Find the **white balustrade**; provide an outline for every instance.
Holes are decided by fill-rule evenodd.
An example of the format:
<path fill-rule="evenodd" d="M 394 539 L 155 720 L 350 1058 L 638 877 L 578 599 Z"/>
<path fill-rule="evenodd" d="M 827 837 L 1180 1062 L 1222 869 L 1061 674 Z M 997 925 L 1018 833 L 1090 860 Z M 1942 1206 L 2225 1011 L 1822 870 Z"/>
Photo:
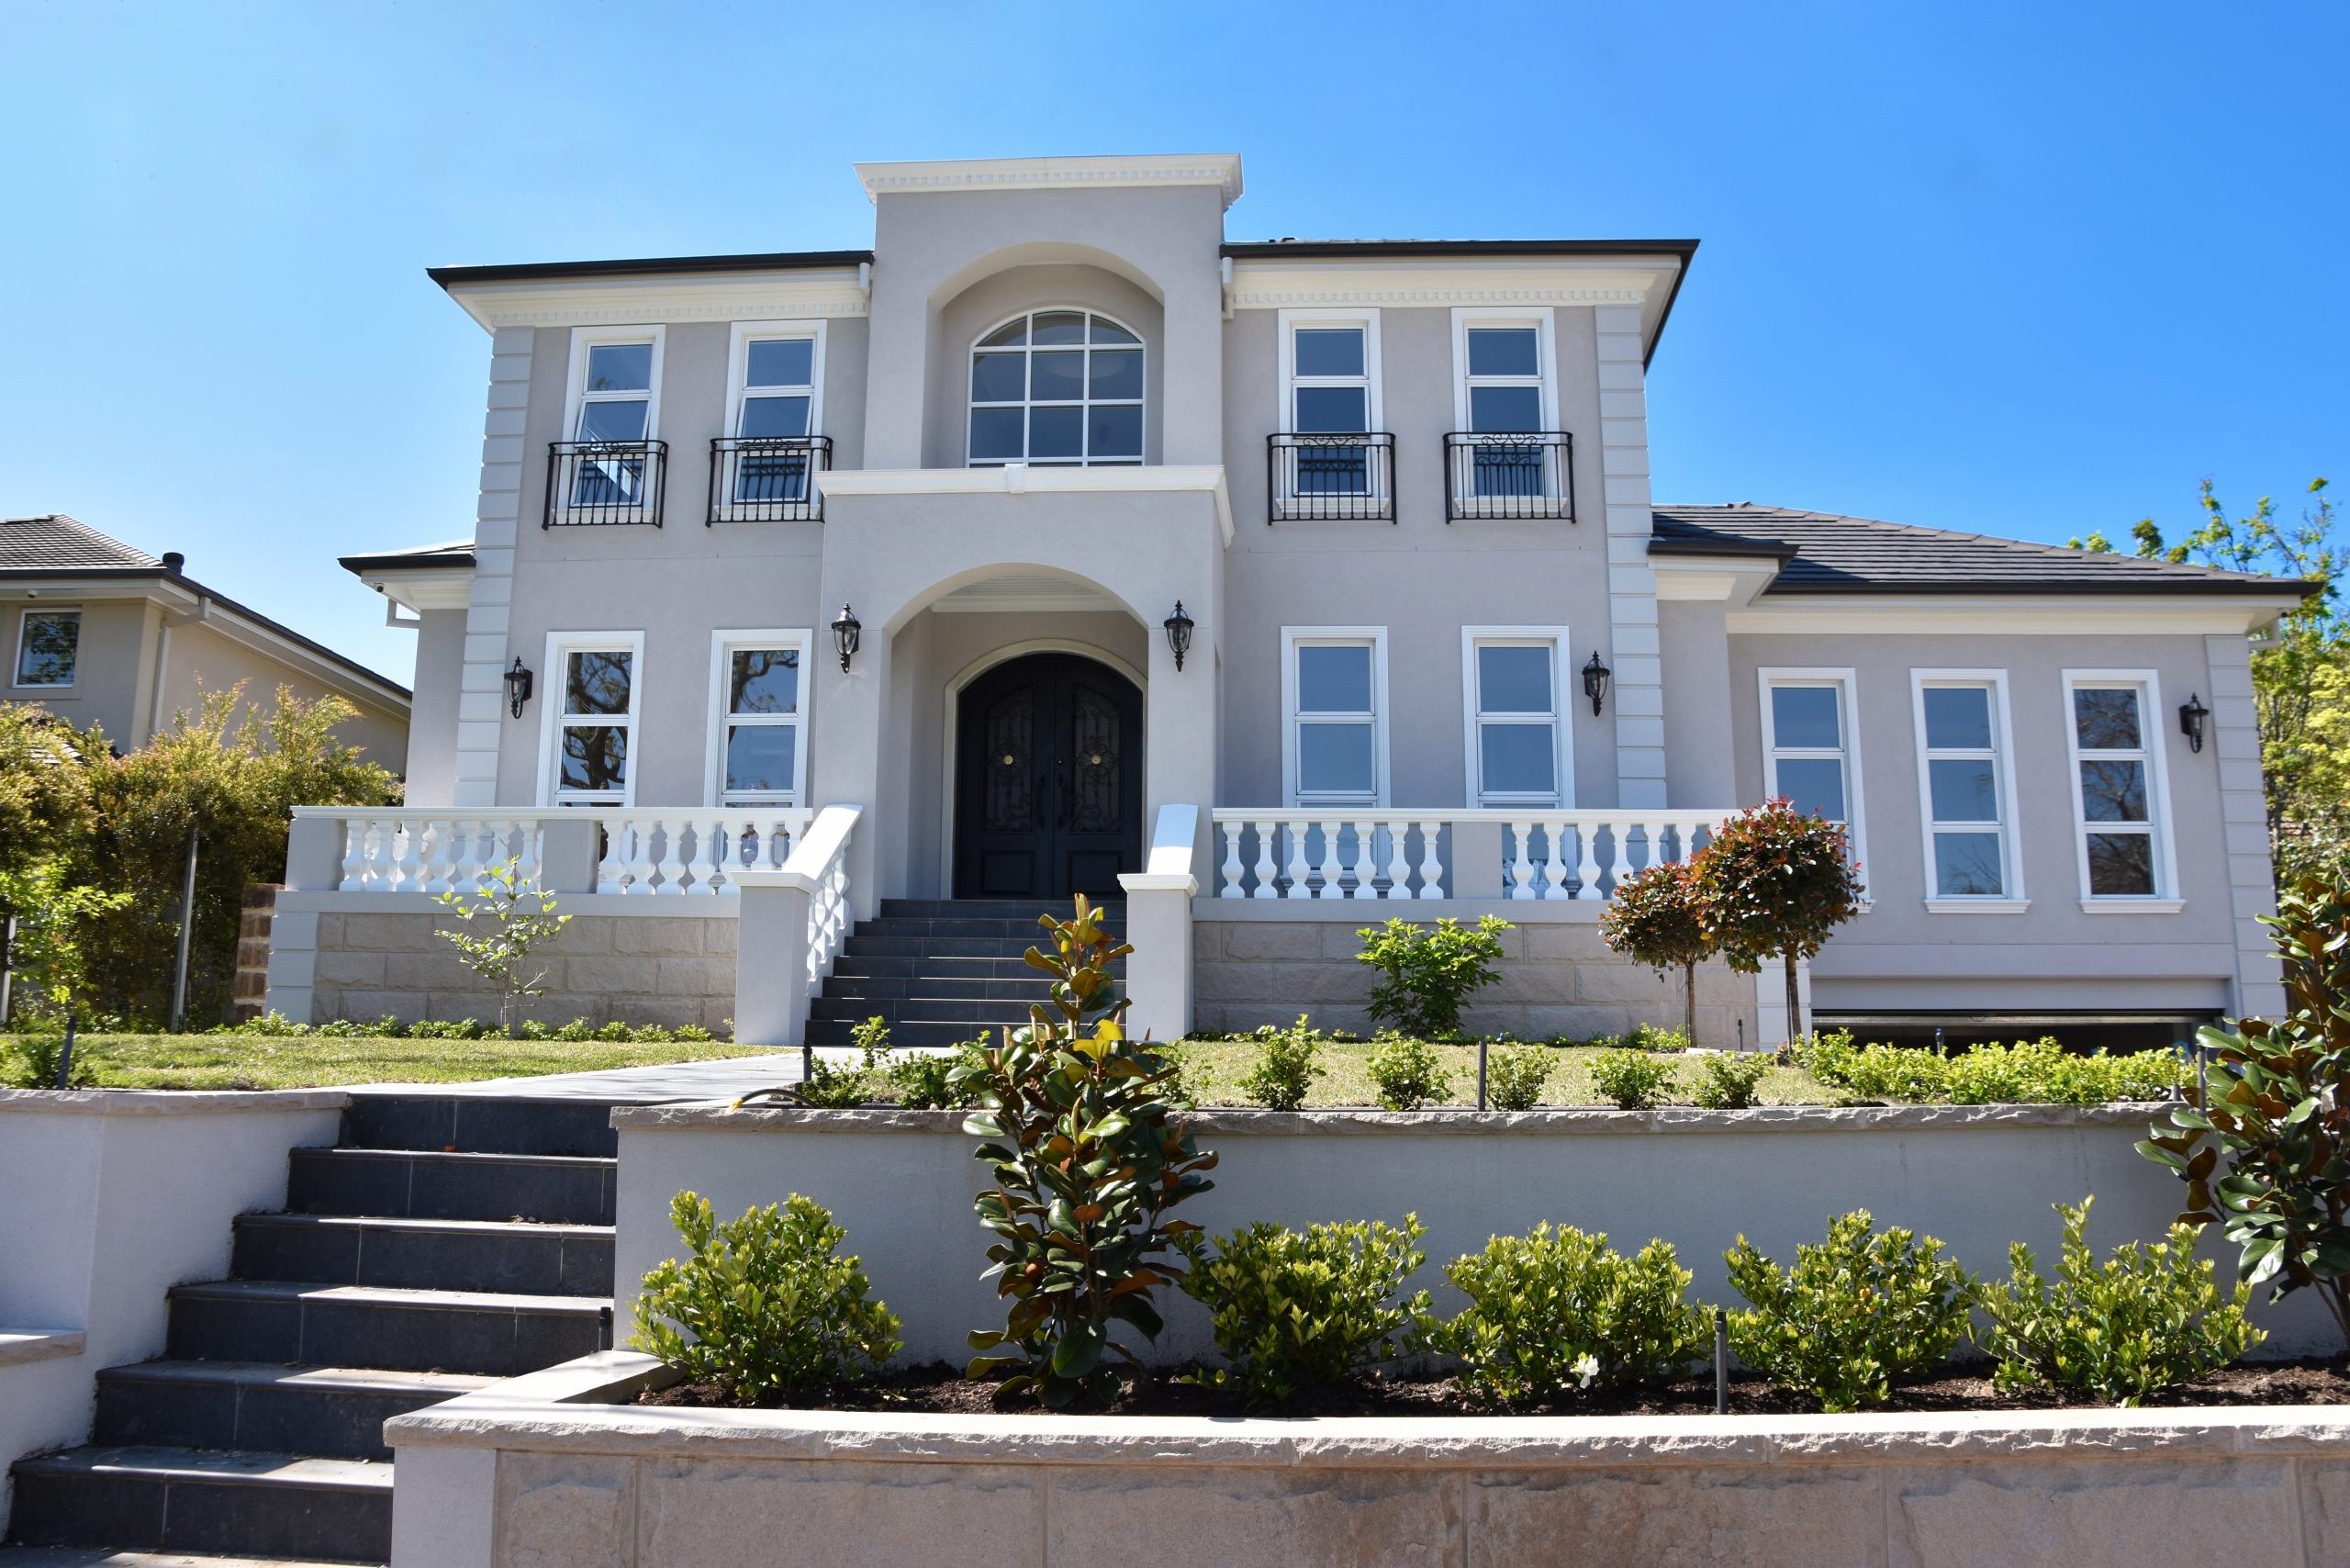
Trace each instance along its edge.
<path fill-rule="evenodd" d="M 1456 828 L 1468 824 L 1498 824 L 1502 846 L 1498 882 L 1502 896 L 1511 900 L 1604 900 L 1619 882 L 1652 864 L 1686 857 L 1730 812 L 1583 811 L 1280 812 L 1221 809 L 1213 813 L 1218 846 L 1216 897 L 1226 899 L 1406 900 L 1456 897 L 1456 877 L 1485 889 L 1496 885 L 1486 868 L 1448 868 L 1442 857 L 1455 855 Z"/>
<path fill-rule="evenodd" d="M 1684 858 L 1709 837 L 1713 825 L 1729 812 L 1666 812 L 1616 811 L 1474 812 L 1481 819 L 1504 823 L 1504 883 L 1506 896 L 1515 901 L 1602 900 L 1611 895 L 1616 885 L 1654 864 Z"/>
<path fill-rule="evenodd" d="M 854 807 L 827 807 L 806 832 L 788 868 L 806 872 L 813 880 L 809 893 L 807 965 L 808 993 L 811 998 L 820 992 L 856 922 L 848 899 L 847 847 L 859 812 Z"/>
<path fill-rule="evenodd" d="M 647 810 L 636 808 L 595 812 L 595 819 L 604 830 L 604 850 L 598 868 L 598 891 L 607 893 L 699 896 L 730 894 L 737 890 L 728 879 L 728 869 L 779 869 L 790 857 L 795 843 L 806 831 L 814 813 L 801 807 L 741 807 L 720 809 Z"/>
<path fill-rule="evenodd" d="M 460 812 L 441 809 L 297 807 L 297 815 L 339 817 L 343 835 L 339 888 L 342 891 L 439 893 L 450 890 L 477 891 L 491 868 L 513 862 L 518 881 L 526 885 L 539 878 L 542 860 L 541 814 L 495 812 Z"/>

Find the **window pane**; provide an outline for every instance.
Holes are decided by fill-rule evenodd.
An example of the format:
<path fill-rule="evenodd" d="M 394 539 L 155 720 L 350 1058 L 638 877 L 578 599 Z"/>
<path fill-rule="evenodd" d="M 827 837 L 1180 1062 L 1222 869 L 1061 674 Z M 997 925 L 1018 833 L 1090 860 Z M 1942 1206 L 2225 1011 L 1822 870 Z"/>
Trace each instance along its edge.
<path fill-rule="evenodd" d="M 630 710 L 632 654 L 627 651 L 576 651 L 567 655 L 564 713 L 568 714 L 626 714 Z"/>
<path fill-rule="evenodd" d="M 1030 398 L 1039 401 L 1073 401 L 1084 397 L 1084 355 L 1080 353 L 1036 353 L 1031 357 Z"/>
<path fill-rule="evenodd" d="M 1018 402 L 1024 398 L 1026 356 L 1023 352 L 981 353 L 975 356 L 972 369 L 971 398 L 974 402 Z"/>
<path fill-rule="evenodd" d="M 1134 344 L 1141 341 L 1133 333 L 1113 322 L 1097 316 L 1091 319 L 1091 342 L 1096 344 Z"/>
<path fill-rule="evenodd" d="M 617 725 L 566 727 L 563 732 L 559 786 L 567 791 L 620 791 L 625 787 L 629 733 Z"/>
<path fill-rule="evenodd" d="M 1977 687 L 1927 687 L 1922 691 L 1927 745 L 1935 749 L 1989 749 L 1992 745 L 1988 689 Z"/>
<path fill-rule="evenodd" d="M 979 346 L 987 347 L 1020 345 L 1026 343 L 1027 319 L 1023 317 L 1007 323 L 981 339 Z"/>
<path fill-rule="evenodd" d="M 1355 433 L 1368 430 L 1367 392 L 1362 387 L 1324 387 L 1302 386 L 1295 389 L 1295 430 L 1303 433 L 1334 432 Z"/>
<path fill-rule="evenodd" d="M 1937 833 L 1933 838 L 1938 897 L 1996 897 L 2003 895 L 2003 875 L 1998 834 Z"/>
<path fill-rule="evenodd" d="M 1776 765 L 1776 793 L 1788 797 L 1797 812 L 1840 823 L 1846 820 L 1843 765 L 1837 759 L 1782 759 Z"/>
<path fill-rule="evenodd" d="M 1085 317 L 1081 312 L 1057 311 L 1041 313 L 1033 318 L 1032 342 L 1038 345 L 1058 344 L 1082 344 L 1085 340 Z"/>
<path fill-rule="evenodd" d="M 1375 789 L 1372 726 L 1366 722 L 1350 723 L 1309 723 L 1299 726 L 1299 787 L 1302 793 L 1371 794 Z"/>
<path fill-rule="evenodd" d="M 799 689 L 799 652 L 795 649 L 738 649 L 732 652 L 729 704 L 730 713 L 786 714 L 797 711 Z"/>
<path fill-rule="evenodd" d="M 1005 409 L 973 409 L 970 417 L 970 454 L 974 460 L 1018 460 L 1024 454 L 1024 413 L 1020 408 Z"/>
<path fill-rule="evenodd" d="M 1297 708 L 1300 712 L 1368 712 L 1371 710 L 1372 667 L 1371 648 L 1364 644 L 1307 644 L 1297 646 Z"/>
<path fill-rule="evenodd" d="M 739 435 L 753 438 L 801 437 L 808 435 L 811 399 L 805 396 L 766 396 L 745 398 L 741 411 Z"/>
<path fill-rule="evenodd" d="M 1080 456 L 1084 410 L 1075 407 L 1035 408 L 1030 414 L 1029 454 L 1039 459 L 1060 457 L 1074 458 Z"/>
<path fill-rule="evenodd" d="M 2092 822 L 2142 823 L 2148 820 L 2143 763 L 2133 761 L 2084 760 L 2080 765 L 2083 811 L 2086 820 Z"/>
<path fill-rule="evenodd" d="M 619 399 L 588 402 L 580 406 L 577 441 L 638 442 L 645 439 L 649 404 L 640 399 Z"/>
<path fill-rule="evenodd" d="M 1477 650 L 1479 711 L 1485 713 L 1551 713 L 1553 710 L 1552 688 L 1553 653 L 1548 646 L 1481 645 Z"/>
<path fill-rule="evenodd" d="M 787 793 L 791 790 L 797 739 L 797 725 L 746 725 L 730 727 L 727 737 L 725 790 L 729 791 L 752 791 Z"/>
<path fill-rule="evenodd" d="M 1781 748 L 1841 748 L 1839 688 L 1820 686 L 1775 686 L 1771 689 L 1774 727 L 1773 744 Z"/>
<path fill-rule="evenodd" d="M 1107 407 L 1090 409 L 1090 454 L 1093 458 L 1114 457 L 1140 458 L 1142 446 L 1142 409 L 1137 406 Z"/>
<path fill-rule="evenodd" d="M 1143 355 L 1137 351 L 1096 352 L 1090 356 L 1090 388 L 1091 398 L 1106 399 L 1140 399 L 1143 396 Z"/>
<path fill-rule="evenodd" d="M 588 349 L 585 389 L 588 391 L 649 391 L 653 346 L 648 342 L 592 346 Z"/>
<path fill-rule="evenodd" d="M 22 623 L 22 638 L 15 680 L 17 685 L 70 685 L 73 679 L 78 646 L 79 613 L 27 613 Z"/>
<path fill-rule="evenodd" d="M 1480 726 L 1482 790 L 1489 793 L 1556 795 L 1556 751 L 1553 727 L 1550 724 L 1489 723 Z"/>
<path fill-rule="evenodd" d="M 2090 889 L 2092 896 L 2151 896 L 2154 891 L 2150 835 L 2140 834 L 2089 834 L 2087 840 Z"/>
<path fill-rule="evenodd" d="M 1299 376 L 1360 376 L 1365 375 L 1365 330 L 1360 327 L 1306 328 L 1294 331 L 1294 374 Z"/>
<path fill-rule="evenodd" d="M 1471 428 L 1476 432 L 1512 432 L 1539 430 L 1541 419 L 1539 389 L 1533 386 L 1473 386 L 1470 392 Z"/>
<path fill-rule="evenodd" d="M 2142 745 L 2138 711 L 2138 694 L 2134 689 L 2081 688 L 2073 692 L 2078 745 L 2084 749 L 2136 750 Z"/>
<path fill-rule="evenodd" d="M 1539 374 L 1538 330 L 1529 326 L 1505 328 L 1472 328 L 1467 331 L 1469 373 L 1472 376 L 1498 375 L 1532 376 Z"/>
<path fill-rule="evenodd" d="M 800 386 L 812 384 L 813 339 L 796 338 L 752 342 L 748 346 L 746 385 L 753 386 Z"/>
<path fill-rule="evenodd" d="M 1928 764 L 1932 818 L 1938 822 L 1991 822 L 1998 820 L 1998 793 L 1993 763 L 1987 759 L 1934 759 Z"/>

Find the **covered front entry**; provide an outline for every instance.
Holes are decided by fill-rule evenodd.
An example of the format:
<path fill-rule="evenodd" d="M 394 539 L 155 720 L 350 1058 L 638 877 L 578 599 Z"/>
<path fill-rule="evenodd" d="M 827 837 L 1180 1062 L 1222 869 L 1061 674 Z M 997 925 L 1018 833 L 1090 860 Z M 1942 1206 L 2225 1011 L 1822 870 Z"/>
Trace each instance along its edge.
<path fill-rule="evenodd" d="M 1144 785 L 1142 695 L 1132 682 L 1107 666 L 1076 655 L 1049 652 L 1015 658 L 974 678 L 960 694 L 957 716 L 954 896 L 1060 901 L 1080 892 L 1097 898 L 1119 896 L 1118 874 L 1140 869 Z"/>

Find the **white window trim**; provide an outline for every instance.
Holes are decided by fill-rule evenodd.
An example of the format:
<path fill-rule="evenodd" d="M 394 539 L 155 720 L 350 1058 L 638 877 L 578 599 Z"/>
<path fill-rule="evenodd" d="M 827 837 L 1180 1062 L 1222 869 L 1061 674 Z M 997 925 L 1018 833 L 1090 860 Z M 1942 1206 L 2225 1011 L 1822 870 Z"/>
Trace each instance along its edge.
<path fill-rule="evenodd" d="M 1860 870 L 1864 909 L 1870 893 L 1862 751 L 1855 669 L 1849 666 L 1761 666 L 1757 672 L 1763 792 L 1766 798 L 1776 798 L 1776 748 L 1770 693 L 1774 683 L 1836 685 L 1841 689 L 1841 708 L 1848 814 L 1847 830 L 1852 859 Z"/>
<path fill-rule="evenodd" d="M 732 803 L 750 807 L 784 805 L 796 807 L 805 804 L 810 711 L 813 682 L 811 652 L 814 641 L 811 628 L 720 630 L 711 633 L 711 672 L 709 734 L 706 759 L 705 803 L 715 808 L 729 805 L 723 787 L 727 730 L 733 716 L 729 711 L 731 655 L 738 649 L 792 649 L 800 655 L 798 708 L 791 717 L 763 716 L 754 721 L 766 726 L 795 728 L 794 767 L 789 800 L 763 799 Z"/>
<path fill-rule="evenodd" d="M 82 645 L 81 632 L 87 629 L 86 616 L 81 607 L 28 603 L 20 611 L 8 665 L 9 685 L 12 689 L 33 691 L 64 691 L 73 689 L 78 680 Z M 29 621 L 38 616 L 61 616 L 73 615 L 77 626 L 72 675 L 62 682 L 23 681 L 19 678 L 23 672 L 26 640 Z"/>
<path fill-rule="evenodd" d="M 1130 333 L 1136 340 L 1133 345 L 1091 345 L 1087 329 L 1088 372 L 1087 396 L 1078 402 L 1048 401 L 1043 407 L 1075 407 L 1089 412 L 1095 405 L 1090 384 L 1090 351 L 1096 346 L 1118 352 L 1135 352 L 1142 354 L 1143 394 L 1136 399 L 1105 398 L 1099 405 L 1105 408 L 1134 406 L 1142 411 L 1142 446 L 1135 459 L 1107 458 L 1097 464 L 1089 453 L 1073 463 L 1066 459 L 1046 459 L 1042 466 L 1126 468 L 1148 465 L 1150 442 L 1149 407 L 1150 371 L 1147 336 L 1129 322 L 1107 311 L 1083 305 L 1056 304 L 1031 307 L 1008 314 L 974 336 L 963 357 L 960 401 L 965 439 L 964 466 L 1002 467 L 1035 464 L 1035 459 L 976 459 L 970 449 L 972 413 L 975 408 L 1020 408 L 1024 413 L 1024 442 L 1027 427 L 1026 417 L 1037 405 L 1030 395 L 1034 387 L 1024 385 L 1024 397 L 1017 404 L 1008 401 L 976 402 L 971 395 L 971 374 L 985 340 L 1015 319 L 1029 319 L 1033 336 L 1033 317 L 1046 313 L 1074 312 L 1089 318 L 1098 317 Z M 1090 448 L 1091 430 L 1088 419 L 1083 443 Z M 1035 348 L 1032 342 L 1021 350 L 1025 355 Z"/>
<path fill-rule="evenodd" d="M 1295 368 L 1294 330 L 1299 326 L 1361 326 L 1364 330 L 1364 374 L 1367 434 L 1384 431 L 1382 355 L 1378 308 L 1315 308 L 1281 309 L 1277 312 L 1279 434 L 1296 435 L 1294 393 L 1300 383 Z M 1364 494 L 1313 497 L 1314 515 L 1322 518 L 1373 517 L 1385 510 L 1393 473 L 1372 458 L 1369 465 L 1370 489 Z M 1305 385 L 1353 385 L 1353 377 L 1306 377 Z M 1278 505 L 1295 499 L 1294 492 L 1284 487 L 1273 497 Z"/>
<path fill-rule="evenodd" d="M 1464 307 L 1451 310 L 1453 352 L 1454 431 L 1470 431 L 1468 332 L 1471 327 L 1529 325 L 1538 329 L 1540 363 L 1539 386 L 1543 430 L 1560 429 L 1555 343 L 1554 310 L 1550 308 Z M 1516 381 L 1522 378 L 1496 378 Z"/>
<path fill-rule="evenodd" d="M 640 720 L 643 711 L 644 636 L 643 631 L 553 631 L 547 634 L 543 669 L 549 689 L 542 703 L 541 758 L 537 805 L 549 808 L 569 803 L 590 807 L 633 807 L 643 763 Z M 632 655 L 629 713 L 618 722 L 629 731 L 627 767 L 621 801 L 567 801 L 555 788 L 560 773 L 559 738 L 565 717 L 565 655 L 572 652 L 604 652 L 625 651 Z"/>
<path fill-rule="evenodd" d="M 1281 631 L 1283 801 L 1288 809 L 1384 810 L 1390 798 L 1387 629 L 1383 626 L 1284 626 Z M 1323 644 L 1356 645 L 1368 643 L 1371 651 L 1374 792 L 1369 801 L 1305 796 L 1298 788 L 1297 733 L 1300 718 L 1297 706 L 1297 650 L 1302 646 Z"/>
<path fill-rule="evenodd" d="M 744 406 L 751 395 L 746 384 L 749 346 L 755 342 L 796 338 L 812 339 L 808 439 L 822 436 L 827 326 L 822 319 L 736 322 L 732 325 L 727 372 L 728 399 L 722 432 L 728 438 L 739 437 Z M 762 501 L 747 507 L 734 500 L 731 482 L 726 498 L 716 502 L 711 515 L 717 521 L 736 521 L 775 503 Z M 808 481 L 808 504 L 814 501 L 817 484 L 812 458 Z"/>
<path fill-rule="evenodd" d="M 646 398 L 645 442 L 661 440 L 659 418 L 666 333 L 664 325 L 651 325 L 574 328 L 571 337 L 564 418 L 558 441 L 577 442 L 581 407 L 589 400 L 584 386 L 590 348 L 600 345 L 650 343 L 652 347 Z M 561 522 L 572 509 L 566 496 L 549 497 L 551 515 Z M 632 508 L 599 507 L 593 510 L 608 516 L 616 510 L 646 512 L 650 505 Z M 647 455 L 648 466 L 662 460 Z M 647 479 L 657 477 L 648 471 Z"/>
<path fill-rule="evenodd" d="M 2014 732 L 2005 668 L 1914 668 L 1910 671 L 1919 808 L 1919 819 L 1926 906 L 1930 913 L 2022 913 L 2029 905 L 2019 841 L 2014 770 Z M 1945 895 L 1939 893 L 1934 849 L 1935 819 L 1932 809 L 1924 697 L 1929 687 L 1988 687 L 1998 816 L 1997 828 L 2000 843 L 2002 895 Z"/>
<path fill-rule="evenodd" d="M 2166 757 L 2167 732 L 2156 720 L 2164 711 L 2157 671 L 2150 668 L 2068 668 L 2062 670 L 2062 706 L 2081 910 L 2088 913 L 2176 913 L 2185 907 L 2177 890 L 2177 861 Z M 2149 793 L 2148 834 L 2154 860 L 2154 891 L 2150 895 L 2091 895 L 2087 840 L 2092 828 L 2086 819 L 2080 776 L 2081 755 L 2073 694 L 2077 687 L 2134 685 L 2139 689 L 2142 750 L 2145 758 Z"/>
<path fill-rule="evenodd" d="M 1574 804 L 1572 717 L 1567 688 L 1570 629 L 1562 625 L 1542 626 L 1483 625 L 1462 627 L 1462 667 L 1465 763 L 1468 784 L 1467 803 L 1472 809 L 1573 810 Z M 1483 644 L 1512 645 L 1548 644 L 1551 654 L 1554 747 L 1554 776 L 1560 785 L 1554 799 L 1547 801 L 1518 794 L 1487 801 L 1482 776 L 1481 707 L 1477 650 Z"/>

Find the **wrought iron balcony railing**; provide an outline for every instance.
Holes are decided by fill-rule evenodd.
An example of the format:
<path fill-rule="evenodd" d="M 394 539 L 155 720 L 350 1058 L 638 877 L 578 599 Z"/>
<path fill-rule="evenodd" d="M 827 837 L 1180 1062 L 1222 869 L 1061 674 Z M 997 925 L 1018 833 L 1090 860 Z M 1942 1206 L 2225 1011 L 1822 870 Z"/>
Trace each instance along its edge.
<path fill-rule="evenodd" d="M 1394 520 L 1394 438 L 1391 432 L 1356 433 L 1276 433 L 1268 436 L 1269 521 L 1304 520 Z"/>
<path fill-rule="evenodd" d="M 1448 521 L 1479 519 L 1575 520 L 1572 435 L 1566 431 L 1454 432 L 1444 436 L 1448 498 Z"/>
<path fill-rule="evenodd" d="M 710 507 L 705 522 L 822 521 L 822 497 L 813 476 L 831 467 L 831 438 L 813 437 L 719 437 L 711 442 Z"/>
<path fill-rule="evenodd" d="M 544 527 L 603 525 L 661 525 L 667 452 L 666 442 L 655 440 L 638 442 L 557 442 L 549 446 Z"/>

